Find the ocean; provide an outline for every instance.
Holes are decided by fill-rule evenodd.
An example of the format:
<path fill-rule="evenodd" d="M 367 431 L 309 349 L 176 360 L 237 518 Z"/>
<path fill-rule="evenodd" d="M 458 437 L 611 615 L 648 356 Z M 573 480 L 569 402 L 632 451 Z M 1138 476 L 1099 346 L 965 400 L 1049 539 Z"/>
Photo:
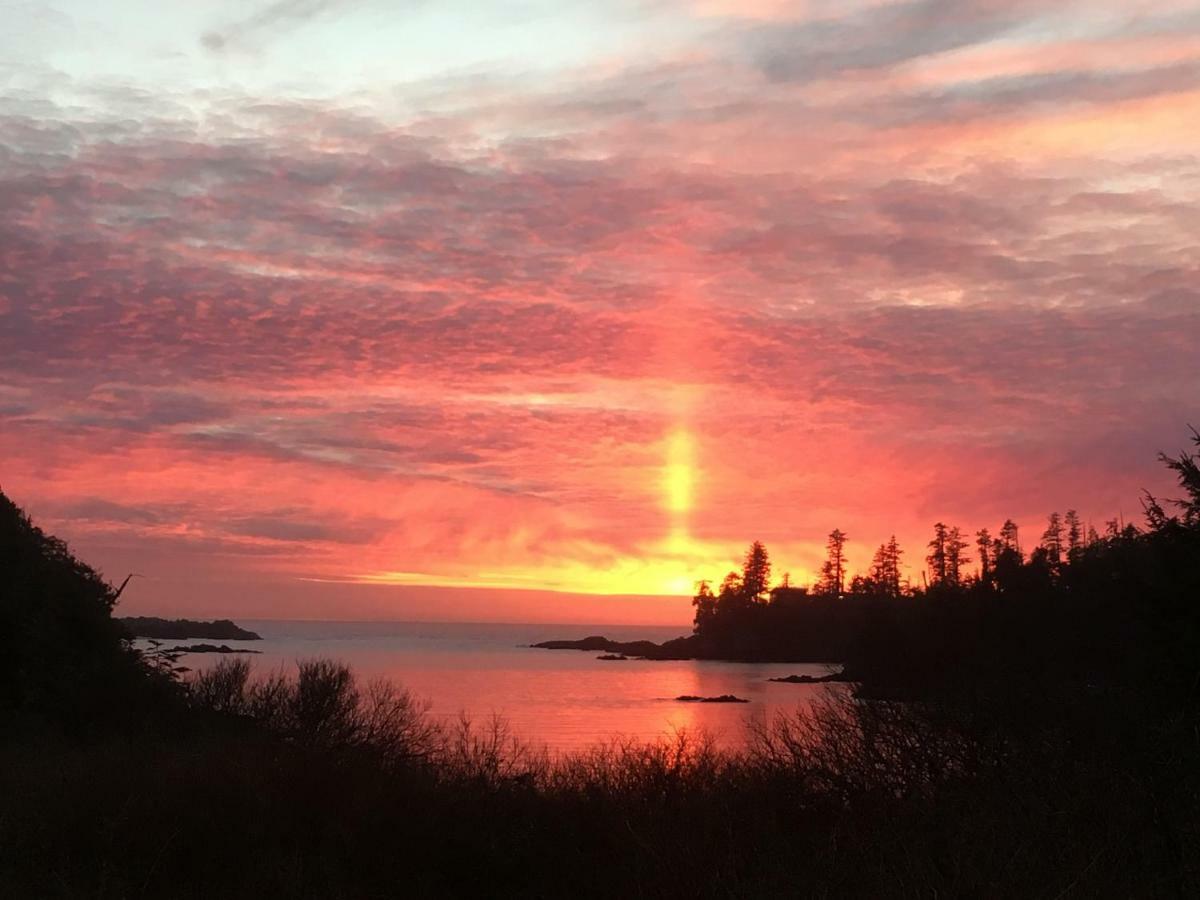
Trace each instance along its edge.
<path fill-rule="evenodd" d="M 745 741 L 747 721 L 758 721 L 812 702 L 837 686 L 774 683 L 767 679 L 792 674 L 824 675 L 829 669 L 823 665 L 738 663 L 713 661 L 600 661 L 595 652 L 534 649 L 529 644 L 550 639 L 604 635 L 616 640 L 666 640 L 688 633 L 687 627 L 408 622 L 354 622 L 238 620 L 238 624 L 261 635 L 263 641 L 215 642 L 263 652 L 248 657 L 256 672 L 295 671 L 296 660 L 327 658 L 348 663 L 362 680 L 384 676 L 430 703 L 430 715 L 446 720 L 465 715 L 480 723 L 497 714 L 507 720 L 513 734 L 525 742 L 554 751 L 576 750 L 615 738 L 652 741 L 683 729 L 708 731 L 721 746 L 736 747 Z M 679 695 L 713 696 L 731 694 L 751 702 L 744 704 L 701 704 L 676 701 Z M 216 654 L 185 654 L 179 663 L 198 671 L 226 657 Z"/>

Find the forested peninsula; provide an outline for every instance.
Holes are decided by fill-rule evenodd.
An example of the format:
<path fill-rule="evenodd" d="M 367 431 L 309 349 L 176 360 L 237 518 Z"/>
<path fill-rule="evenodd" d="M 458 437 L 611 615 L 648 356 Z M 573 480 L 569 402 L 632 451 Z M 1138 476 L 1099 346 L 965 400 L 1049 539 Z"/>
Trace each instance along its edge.
<path fill-rule="evenodd" d="M 749 545 L 741 571 L 729 572 L 715 591 L 706 579 L 697 583 L 692 634 L 658 644 L 650 641 L 619 642 L 601 636 L 539 642 L 538 649 L 601 651 L 652 660 L 704 659 L 752 662 L 824 663 L 841 665 L 837 678 L 858 683 L 864 697 L 918 697 L 988 681 L 1024 678 L 1046 683 L 1129 684 L 1145 671 L 1176 664 L 1189 665 L 1186 654 L 1175 654 L 1181 640 L 1196 639 L 1190 619 L 1200 601 L 1200 579 L 1195 558 L 1200 520 L 1200 476 L 1193 455 L 1161 456 L 1177 476 L 1186 496 L 1170 500 L 1144 495 L 1144 525 L 1109 520 L 1101 531 L 1084 525 L 1075 510 L 1051 514 L 1028 550 L 1016 523 L 1008 519 L 994 533 L 981 527 L 968 543 L 961 528 L 936 522 L 921 561 L 924 565 L 919 582 L 904 575 L 904 551 L 893 537 L 877 548 L 865 573 L 848 578 L 849 537 L 838 528 L 828 535 L 826 558 L 814 585 L 797 586 L 786 577 L 772 586 L 770 553 L 760 541 Z"/>

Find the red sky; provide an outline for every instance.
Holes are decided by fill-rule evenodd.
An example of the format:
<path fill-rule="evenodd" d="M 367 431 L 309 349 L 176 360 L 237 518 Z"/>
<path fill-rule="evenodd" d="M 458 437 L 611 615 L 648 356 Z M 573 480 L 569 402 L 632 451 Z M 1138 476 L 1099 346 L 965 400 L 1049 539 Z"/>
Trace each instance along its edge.
<path fill-rule="evenodd" d="M 64 11 L 75 31 L 38 21 L 44 64 L 0 44 L 0 488 L 112 578 L 139 571 L 122 607 L 131 614 L 329 618 L 414 618 L 687 623 L 692 581 L 722 576 L 754 538 L 800 583 L 812 577 L 830 529 L 847 531 L 852 569 L 895 532 L 915 579 L 933 521 L 994 530 L 1009 516 L 1035 541 L 1046 513 L 1073 507 L 1097 525 L 1118 514 L 1137 520 L 1141 488 L 1171 493 L 1155 453 L 1177 448 L 1200 415 L 1200 9 L 1189 3 L 906 2 L 570 5 L 578 22 L 559 9 L 520 27 L 577 36 L 577 47 L 495 50 L 496 21 L 467 21 L 453 52 L 479 57 L 398 75 L 384 50 L 350 70 L 343 50 L 387 22 L 371 4 L 325 4 L 311 21 L 278 2 L 271 17 L 220 20 L 222 42 L 187 32 L 121 57 Z"/>

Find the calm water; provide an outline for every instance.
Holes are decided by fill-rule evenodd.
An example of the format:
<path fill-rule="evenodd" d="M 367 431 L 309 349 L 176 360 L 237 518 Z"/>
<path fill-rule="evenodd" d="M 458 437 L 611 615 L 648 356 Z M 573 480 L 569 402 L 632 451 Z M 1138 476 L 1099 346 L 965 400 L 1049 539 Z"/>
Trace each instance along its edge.
<path fill-rule="evenodd" d="M 595 652 L 535 650 L 529 644 L 553 638 L 579 638 L 598 633 L 617 640 L 666 640 L 688 632 L 678 627 L 371 622 L 365 623 L 238 620 L 239 624 L 262 635 L 262 642 L 225 642 L 264 652 L 247 658 L 257 670 L 294 669 L 295 660 L 322 657 L 345 661 L 363 677 L 386 676 L 431 702 L 431 714 L 446 719 L 464 712 L 478 721 L 498 712 L 507 719 L 518 737 L 557 750 L 575 749 L 617 736 L 654 739 L 681 728 L 705 728 L 727 747 L 743 741 L 746 721 L 811 702 L 825 692 L 826 686 L 771 683 L 768 678 L 791 674 L 824 674 L 828 669 L 819 665 L 729 663 L 709 661 L 599 661 Z M 705 696 L 733 694 L 751 701 L 747 704 L 701 704 L 676 702 L 675 697 L 686 694 Z M 180 663 L 198 670 L 224 658 L 215 654 L 189 654 Z"/>

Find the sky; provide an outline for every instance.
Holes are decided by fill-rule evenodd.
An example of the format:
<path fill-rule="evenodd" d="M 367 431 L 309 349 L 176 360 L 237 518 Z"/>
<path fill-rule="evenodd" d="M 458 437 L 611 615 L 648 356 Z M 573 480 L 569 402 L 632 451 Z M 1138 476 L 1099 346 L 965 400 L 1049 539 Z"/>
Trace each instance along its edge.
<path fill-rule="evenodd" d="M 0 487 L 112 580 L 137 571 L 120 607 L 129 614 L 295 618 L 687 623 L 694 580 L 721 578 L 757 538 L 795 584 L 813 579 L 831 529 L 845 531 L 851 571 L 865 570 L 875 546 L 895 533 L 916 582 L 933 522 L 994 530 L 1008 517 L 1035 543 L 1048 513 L 1075 507 L 1086 521 L 1139 520 L 1142 489 L 1170 496 L 1171 478 L 1154 457 L 1183 445 L 1200 402 L 1200 3 L 1093 0 L 531 0 L 487 3 L 362 0 L 0 2 Z"/>

